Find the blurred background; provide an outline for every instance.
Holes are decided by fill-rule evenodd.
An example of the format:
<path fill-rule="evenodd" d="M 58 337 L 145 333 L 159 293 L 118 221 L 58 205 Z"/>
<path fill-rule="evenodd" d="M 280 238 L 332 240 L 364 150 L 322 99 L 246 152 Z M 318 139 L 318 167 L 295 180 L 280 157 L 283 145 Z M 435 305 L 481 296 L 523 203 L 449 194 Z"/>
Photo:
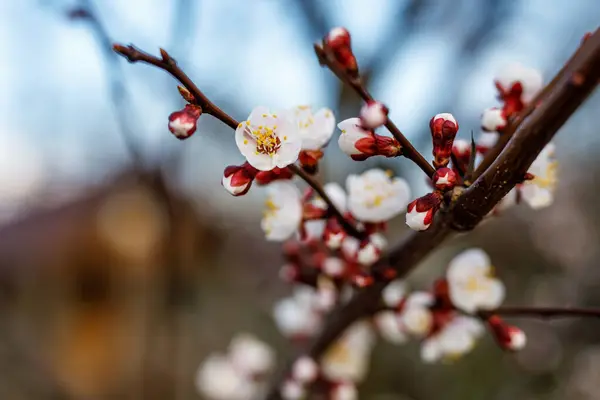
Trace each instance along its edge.
<path fill-rule="evenodd" d="M 169 75 L 145 65 L 129 65 L 109 52 L 110 41 L 130 43 L 155 54 L 164 46 L 212 100 L 237 119 L 244 119 L 255 105 L 290 107 L 301 104 L 333 108 L 339 120 L 357 115 L 361 102 L 316 61 L 311 45 L 333 27 L 343 25 L 352 32 L 355 52 L 372 93 L 391 108 L 391 117 L 424 154 L 429 154 L 428 119 L 438 112 L 452 112 L 460 122 L 462 139 L 478 133 L 480 111 L 496 104 L 493 77 L 505 64 L 515 61 L 541 69 L 548 81 L 577 47 L 584 33 L 598 27 L 600 4 L 597 0 L 453 0 L 127 0 L 3 0 L 0 4 L 0 166 L 0 399 L 200 399 L 193 382 L 199 364 L 210 352 L 224 349 L 234 333 L 247 330 L 275 346 L 281 359 L 292 351 L 271 320 L 272 303 L 290 291 L 276 276 L 282 262 L 279 245 L 265 242 L 259 226 L 264 191 L 256 187 L 245 197 L 233 198 L 219 185 L 224 167 L 243 162 L 229 129 L 207 116 L 201 118 L 197 134 L 185 143 L 174 139 L 167 129 L 167 116 L 184 105 Z M 554 205 L 537 213 L 520 206 L 437 249 L 409 279 L 414 288 L 426 288 L 460 249 L 475 245 L 486 249 L 509 289 L 507 304 L 600 306 L 600 211 L 597 206 L 600 181 L 597 92 L 566 125 L 557 138 L 560 180 Z M 600 322 L 572 319 L 552 322 L 518 321 L 532 340 L 518 356 L 503 353 L 489 339 L 454 365 L 427 366 L 420 363 L 417 343 L 396 347 L 380 342 L 360 398 L 381 400 L 478 399 L 600 399 Z M 406 160 L 372 160 L 356 164 L 340 152 L 334 138 L 320 171 L 320 180 L 343 182 L 348 174 L 376 166 L 389 168 L 408 179 L 417 196 L 427 191 L 420 171 Z M 406 232 L 400 217 L 388 234 L 392 244 Z"/>

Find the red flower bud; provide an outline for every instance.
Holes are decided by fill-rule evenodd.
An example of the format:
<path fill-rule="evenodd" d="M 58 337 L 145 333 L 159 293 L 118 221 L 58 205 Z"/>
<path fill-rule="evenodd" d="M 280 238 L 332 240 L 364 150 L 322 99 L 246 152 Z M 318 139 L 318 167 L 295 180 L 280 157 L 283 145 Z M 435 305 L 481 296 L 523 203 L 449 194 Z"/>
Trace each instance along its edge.
<path fill-rule="evenodd" d="M 358 77 L 358 67 L 356 59 L 351 48 L 351 40 L 350 33 L 345 28 L 337 27 L 330 31 L 323 41 L 325 47 L 337 62 L 353 77 Z"/>
<path fill-rule="evenodd" d="M 171 133 L 180 140 L 187 139 L 195 133 L 197 126 L 197 122 L 203 110 L 198 106 L 190 104 L 187 104 L 183 110 L 173 112 L 169 117 L 169 124 L 168 126 Z"/>
<path fill-rule="evenodd" d="M 361 126 L 367 129 L 375 129 L 385 124 L 387 120 L 389 109 L 383 104 L 377 101 L 372 100 L 369 101 L 361 108 L 360 113 Z"/>
<path fill-rule="evenodd" d="M 487 321 L 495 339 L 499 346 L 505 350 L 516 351 L 520 350 L 526 345 L 526 334 L 520 329 L 518 327 L 507 324 L 497 315 L 492 315 Z"/>
<path fill-rule="evenodd" d="M 433 145 L 434 165 L 437 168 L 445 167 L 449 162 L 452 150 L 454 140 L 459 128 L 457 123 L 452 114 L 446 113 L 442 113 L 433 117 L 430 122 L 430 128 L 432 136 Z"/>
<path fill-rule="evenodd" d="M 247 162 L 240 166 L 229 166 L 225 168 L 222 180 L 222 185 L 228 192 L 234 196 L 240 196 L 246 194 L 250 188 L 253 181 L 258 171 Z"/>
<path fill-rule="evenodd" d="M 436 189 L 443 191 L 447 191 L 452 189 L 457 184 L 458 176 L 451 168 L 445 167 L 437 170 L 436 171 L 433 177 L 433 183 Z"/>
<path fill-rule="evenodd" d="M 299 160 L 302 168 L 308 172 L 313 174 L 317 172 L 318 162 L 324 155 L 323 151 L 319 150 L 302 150 L 299 155 Z"/>
<path fill-rule="evenodd" d="M 294 175 L 292 171 L 288 168 L 282 168 L 276 167 L 269 171 L 258 171 L 255 177 L 257 184 L 261 185 L 265 185 L 277 180 L 292 179 Z"/>
<path fill-rule="evenodd" d="M 406 223 L 412 230 L 422 231 L 427 229 L 433 221 L 434 216 L 441 204 L 442 196 L 440 192 L 435 191 L 417 199 L 410 203 L 407 208 Z"/>

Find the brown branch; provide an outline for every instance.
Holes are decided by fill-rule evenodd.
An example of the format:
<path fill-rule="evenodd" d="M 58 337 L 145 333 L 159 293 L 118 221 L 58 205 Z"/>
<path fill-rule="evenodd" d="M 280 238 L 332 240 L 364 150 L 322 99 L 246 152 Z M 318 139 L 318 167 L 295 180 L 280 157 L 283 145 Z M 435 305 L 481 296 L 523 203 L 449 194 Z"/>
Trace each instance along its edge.
<path fill-rule="evenodd" d="M 118 44 L 113 44 L 114 51 L 127 59 L 130 63 L 143 62 L 157 67 L 166 71 L 179 81 L 194 97 L 194 103 L 202 108 L 203 113 L 211 115 L 230 127 L 235 130 L 238 126 L 239 122 L 222 110 L 208 99 L 205 95 L 187 75 L 178 67 L 177 63 L 164 49 L 160 49 L 162 58 L 155 57 L 134 47 L 133 45 L 125 46 Z M 287 167 L 291 170 L 313 188 L 326 203 L 331 214 L 335 215 L 348 234 L 360 239 L 364 238 L 365 233 L 360 231 L 349 221 L 344 216 L 325 192 L 322 185 L 300 168 L 294 165 Z"/>
<path fill-rule="evenodd" d="M 362 82 L 360 78 L 356 79 L 349 76 L 339 65 L 336 61 L 328 57 L 324 49 L 319 45 L 315 43 L 314 49 L 321 65 L 327 66 L 341 81 L 350 87 L 365 101 L 371 101 L 373 98 Z M 411 160 L 425 172 L 428 177 L 433 177 L 435 170 L 427 161 L 416 149 L 395 124 L 389 118 L 385 124 L 386 127 L 394 137 L 402 145 L 402 155 Z"/>
<path fill-rule="evenodd" d="M 493 315 L 499 315 L 507 317 L 521 317 L 542 318 L 546 319 L 553 318 L 586 317 L 593 317 L 600 318 L 600 309 L 576 308 L 572 307 L 502 307 L 495 310 L 487 311 L 482 311 L 478 313 L 482 318 L 488 318 Z"/>
<path fill-rule="evenodd" d="M 427 231 L 411 233 L 385 257 L 373 266 L 375 270 L 391 266 L 397 273 L 398 278 L 404 277 L 435 248 L 456 230 L 469 230 L 474 228 L 492 209 L 521 179 L 537 156 L 552 138 L 558 130 L 592 92 L 600 80 L 600 30 L 596 30 L 571 59 L 561 75 L 531 111 L 530 115 L 515 127 L 515 133 L 498 159 L 452 204 L 445 210 L 441 210 L 434 223 Z M 320 358 L 330 345 L 354 322 L 370 314 L 379 307 L 381 292 L 387 283 L 378 282 L 373 285 L 357 293 L 348 303 L 333 311 L 322 330 L 304 352 L 316 359 Z M 266 399 L 280 399 L 279 388 L 288 371 L 282 369 Z"/>

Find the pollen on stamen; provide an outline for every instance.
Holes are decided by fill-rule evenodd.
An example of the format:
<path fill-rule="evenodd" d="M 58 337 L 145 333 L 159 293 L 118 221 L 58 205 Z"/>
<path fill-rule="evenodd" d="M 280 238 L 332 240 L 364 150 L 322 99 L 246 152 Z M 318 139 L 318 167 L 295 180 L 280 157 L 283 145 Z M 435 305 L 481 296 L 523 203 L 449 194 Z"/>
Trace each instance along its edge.
<path fill-rule="evenodd" d="M 248 145 L 246 144 L 248 144 L 248 140 L 246 138 L 244 141 L 244 144 Z"/>
<path fill-rule="evenodd" d="M 284 136 L 283 139 L 286 140 L 287 140 L 287 136 Z"/>
<path fill-rule="evenodd" d="M 241 128 L 243 125 L 244 124 L 240 122 L 238 125 L 238 128 Z"/>
<path fill-rule="evenodd" d="M 250 121 L 248 120 L 246 120 L 246 125 L 249 126 L 250 126 Z"/>
<path fill-rule="evenodd" d="M 267 114 L 262 114 L 262 117 L 265 118 L 267 117 Z"/>

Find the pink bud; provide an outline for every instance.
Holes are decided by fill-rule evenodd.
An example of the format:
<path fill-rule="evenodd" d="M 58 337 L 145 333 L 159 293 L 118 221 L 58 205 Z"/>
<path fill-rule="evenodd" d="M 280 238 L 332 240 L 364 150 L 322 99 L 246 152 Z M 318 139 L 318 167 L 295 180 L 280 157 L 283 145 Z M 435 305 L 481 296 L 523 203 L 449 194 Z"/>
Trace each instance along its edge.
<path fill-rule="evenodd" d="M 433 145 L 434 165 L 436 168 L 445 167 L 449 162 L 452 150 L 454 139 L 458 131 L 459 127 L 454 117 L 448 113 L 442 113 L 433 117 L 430 122 L 430 128 L 432 136 Z"/>
<path fill-rule="evenodd" d="M 336 61 L 353 77 L 358 77 L 358 67 L 356 59 L 351 48 L 351 40 L 350 33 L 344 28 L 338 27 L 332 29 L 324 39 L 324 44 Z"/>
<path fill-rule="evenodd" d="M 447 191 L 452 189 L 457 183 L 458 178 L 455 172 L 451 168 L 446 167 L 437 169 L 433 177 L 433 182 L 436 189 L 443 191 Z"/>
<path fill-rule="evenodd" d="M 197 122 L 203 110 L 198 106 L 190 104 L 187 104 L 183 110 L 173 112 L 169 117 L 169 124 L 168 126 L 171 133 L 176 137 L 181 140 L 187 139 L 195 133 L 197 126 Z"/>
<path fill-rule="evenodd" d="M 412 230 L 421 231 L 428 229 L 432 222 L 435 214 L 441 205 L 442 197 L 441 193 L 436 191 L 419 198 L 410 203 L 407 208 L 406 223 Z"/>
<path fill-rule="evenodd" d="M 361 107 L 360 114 L 361 124 L 364 128 L 371 129 L 375 129 L 385 124 L 387 120 L 387 118 L 389 111 L 387 107 L 383 104 L 377 101 L 369 101 Z"/>
<path fill-rule="evenodd" d="M 246 162 L 241 166 L 229 166 L 225 168 L 222 180 L 222 185 L 228 192 L 234 196 L 240 196 L 246 194 L 250 188 L 257 172 L 250 164 Z"/>
<path fill-rule="evenodd" d="M 282 168 L 276 167 L 269 171 L 257 171 L 255 178 L 258 185 L 265 185 L 277 180 L 283 180 L 292 179 L 294 175 L 292 171 L 288 168 Z"/>
<path fill-rule="evenodd" d="M 487 321 L 496 340 L 500 347 L 506 350 L 517 351 L 523 349 L 527 341 L 525 333 L 520 329 L 518 327 L 507 324 L 497 315 L 492 315 Z"/>
<path fill-rule="evenodd" d="M 499 108 L 494 107 L 484 110 L 482 115 L 481 126 L 484 131 L 491 132 L 501 132 L 506 127 L 507 121 L 503 110 Z"/>

